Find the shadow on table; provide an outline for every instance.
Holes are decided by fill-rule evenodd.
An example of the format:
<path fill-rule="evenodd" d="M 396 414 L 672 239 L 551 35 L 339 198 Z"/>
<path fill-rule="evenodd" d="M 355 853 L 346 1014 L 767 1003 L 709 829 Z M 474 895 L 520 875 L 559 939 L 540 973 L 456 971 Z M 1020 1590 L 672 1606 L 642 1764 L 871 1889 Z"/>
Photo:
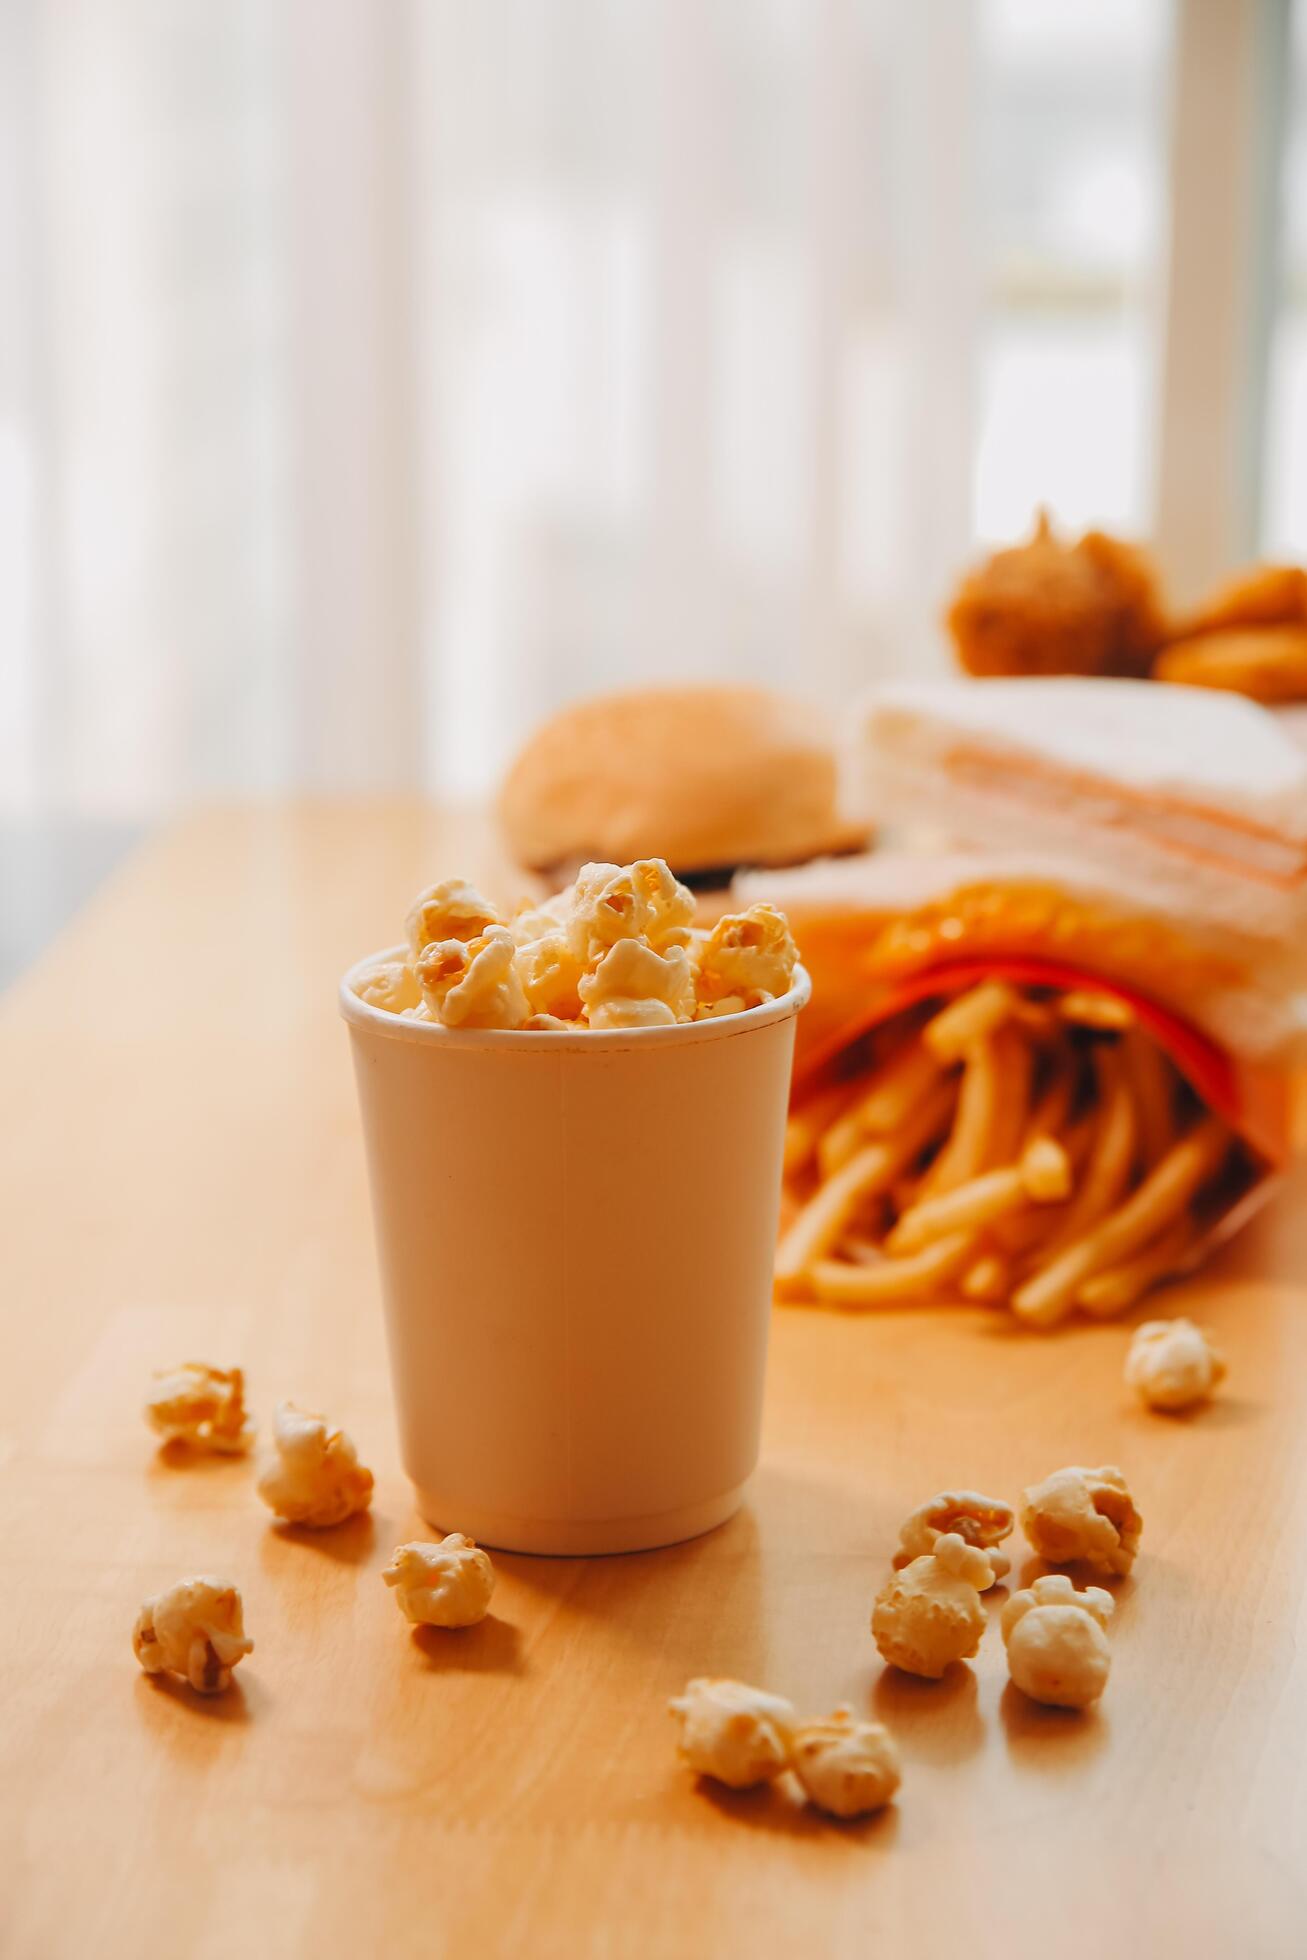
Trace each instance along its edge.
<path fill-rule="evenodd" d="M 150 1465 L 150 1475 L 200 1474 L 220 1472 L 237 1468 L 248 1472 L 250 1460 L 248 1453 L 212 1451 L 192 1444 L 180 1438 L 172 1438 L 159 1444 Z"/>
<path fill-rule="evenodd" d="M 1010 1755 L 1016 1765 L 1046 1774 L 1085 1764 L 1105 1746 L 1110 1736 L 1109 1722 L 1097 1706 L 1084 1710 L 1058 1708 L 1034 1702 L 1009 1680 L 999 1700 L 999 1712 Z"/>
<path fill-rule="evenodd" d="M 933 1762 L 957 1762 L 981 1749 L 985 1738 L 985 1721 L 979 1710 L 977 1677 L 966 1663 L 953 1662 L 937 1681 L 915 1676 L 888 1665 L 874 1682 L 870 1699 L 874 1715 L 891 1729 L 906 1757 Z"/>
<path fill-rule="evenodd" d="M 167 1674 L 148 1675 L 142 1672 L 138 1692 L 149 1696 L 154 1703 L 170 1703 L 214 1724 L 243 1726 L 251 1721 L 257 1704 L 267 1699 L 261 1687 L 251 1683 L 247 1684 L 236 1674 L 229 1688 L 219 1694 L 207 1695 L 198 1693 L 186 1680 Z"/>
<path fill-rule="evenodd" d="M 413 1630 L 412 1645 L 423 1655 L 428 1671 L 435 1673 L 471 1673 L 521 1675 L 527 1671 L 521 1635 L 517 1626 L 494 1615 L 490 1615 L 474 1626 L 454 1629 L 420 1626 Z"/>
<path fill-rule="evenodd" d="M 893 1803 L 867 1817 L 845 1820 L 829 1816 L 781 1786 L 763 1785 L 749 1790 L 733 1791 L 709 1778 L 699 1778 L 696 1792 L 715 1810 L 734 1822 L 767 1834 L 806 1838 L 819 1837 L 848 1837 L 863 1843 L 874 1842 L 888 1846 L 894 1842 L 901 1825 L 897 1808 Z"/>
<path fill-rule="evenodd" d="M 291 1545 L 302 1546 L 341 1564 L 362 1565 L 369 1558 L 378 1535 L 378 1526 L 385 1525 L 387 1520 L 369 1511 L 354 1515 L 335 1527 L 317 1528 L 280 1522 L 272 1524 L 265 1544 L 271 1547 Z"/>

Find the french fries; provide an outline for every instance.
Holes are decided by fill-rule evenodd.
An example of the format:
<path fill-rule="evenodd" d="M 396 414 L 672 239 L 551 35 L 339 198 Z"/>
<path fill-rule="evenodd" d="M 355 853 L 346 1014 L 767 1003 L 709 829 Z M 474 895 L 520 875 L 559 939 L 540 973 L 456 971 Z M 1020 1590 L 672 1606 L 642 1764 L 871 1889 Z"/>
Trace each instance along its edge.
<path fill-rule="evenodd" d="M 855 1077 L 808 1100 L 791 1116 L 786 1148 L 790 1223 L 777 1250 L 776 1279 L 779 1295 L 855 1308 L 955 1298 L 1008 1307 L 1027 1325 L 1049 1327 L 1076 1310 L 1101 1319 L 1127 1310 L 1150 1288 L 1191 1262 L 1214 1210 L 1248 1180 L 1249 1160 L 1222 1118 L 1199 1110 L 1173 1065 L 1124 1003 L 1084 988 L 1065 991 L 985 980 L 923 1017 L 923 1010 L 876 1037 L 875 1058 Z"/>

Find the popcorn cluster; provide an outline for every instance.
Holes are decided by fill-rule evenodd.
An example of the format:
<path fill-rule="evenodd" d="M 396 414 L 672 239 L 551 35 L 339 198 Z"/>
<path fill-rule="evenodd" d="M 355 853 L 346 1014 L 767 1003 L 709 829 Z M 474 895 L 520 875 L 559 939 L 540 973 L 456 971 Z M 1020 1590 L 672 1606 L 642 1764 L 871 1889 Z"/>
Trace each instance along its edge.
<path fill-rule="evenodd" d="M 879 1723 L 857 1719 L 848 1707 L 839 1707 L 829 1718 L 800 1723 L 793 1705 L 783 1698 L 732 1679 L 703 1677 L 690 1680 L 684 1693 L 668 1705 L 682 1726 L 678 1746 L 681 1759 L 694 1771 L 737 1791 L 773 1781 L 792 1769 L 813 1805 L 843 1820 L 865 1815 L 887 1804 L 900 1786 L 901 1774 L 898 1750 L 887 1730 Z"/>
<path fill-rule="evenodd" d="M 1010 1505 L 974 1491 L 942 1492 L 912 1512 L 901 1528 L 895 1575 L 878 1594 L 872 1614 L 872 1632 L 885 1662 L 918 1676 L 938 1679 L 953 1662 L 975 1655 L 987 1622 L 979 1597 L 1009 1570 L 1009 1560 L 995 1548 L 1012 1534 L 1016 1518 Z M 1000 1618 L 1012 1682 L 1035 1701 L 1071 1708 L 1086 1708 L 1102 1694 L 1110 1669 L 1110 1652 L 1104 1630 L 1115 1606 L 1111 1595 L 1097 1586 L 1078 1590 L 1065 1574 L 1040 1576 L 1006 1602 Z M 1020 1511 L 1020 1524 L 1034 1550 L 1049 1563 L 1093 1562 L 1120 1576 L 1131 1570 L 1143 1525 L 1121 1472 L 1110 1465 L 1093 1471 L 1070 1465 L 1024 1491 Z"/>
<path fill-rule="evenodd" d="M 378 963 L 354 982 L 359 998 L 386 1011 L 451 1027 L 539 1030 L 620 1029 L 677 1024 L 747 1010 L 788 992 L 798 955 L 784 915 L 765 902 L 719 920 L 711 931 L 693 927 L 695 900 L 661 859 L 643 859 L 623 867 L 603 862 L 585 865 L 573 885 L 539 906 L 525 906 L 508 919 L 464 879 L 442 880 L 418 896 L 405 919 L 409 959 Z"/>
<path fill-rule="evenodd" d="M 158 1374 L 145 1406 L 146 1419 L 165 1442 L 181 1441 L 196 1449 L 225 1454 L 241 1454 L 249 1451 L 256 1430 L 244 1407 L 244 1378 L 241 1369 L 221 1370 L 200 1362 L 189 1362 Z"/>

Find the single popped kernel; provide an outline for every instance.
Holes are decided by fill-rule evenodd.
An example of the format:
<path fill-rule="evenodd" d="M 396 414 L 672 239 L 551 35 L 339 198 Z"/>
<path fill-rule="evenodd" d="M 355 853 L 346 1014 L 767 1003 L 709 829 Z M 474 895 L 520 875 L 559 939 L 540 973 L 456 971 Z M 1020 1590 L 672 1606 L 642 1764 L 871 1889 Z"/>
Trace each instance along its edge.
<path fill-rule="evenodd" d="M 405 920 L 405 933 L 414 961 L 431 944 L 449 940 L 470 941 L 479 937 L 491 927 L 500 923 L 500 915 L 496 907 L 467 881 L 456 878 L 441 881 L 428 888 L 413 903 Z"/>
<path fill-rule="evenodd" d="M 277 1407 L 273 1428 L 277 1456 L 259 1479 L 258 1494 L 275 1514 L 289 1523 L 317 1528 L 331 1527 L 368 1508 L 373 1490 L 373 1474 L 359 1463 L 354 1444 L 343 1430 L 331 1428 L 324 1417 L 299 1410 L 287 1401 Z"/>
<path fill-rule="evenodd" d="M 901 1767 L 898 1749 L 888 1730 L 878 1722 L 856 1719 L 851 1709 L 840 1706 L 828 1719 L 804 1723 L 794 1731 L 791 1747 L 791 1764 L 810 1800 L 828 1814 L 847 1819 L 865 1815 L 888 1804 L 901 1784 Z"/>
<path fill-rule="evenodd" d="M 933 1551 L 941 1534 L 956 1533 L 968 1544 L 987 1551 L 995 1581 L 1010 1571 L 1010 1558 L 995 1548 L 1015 1530 L 1015 1513 L 1010 1505 L 973 1491 L 951 1491 L 938 1494 L 913 1512 L 900 1528 L 900 1545 L 892 1561 L 897 1570 Z"/>
<path fill-rule="evenodd" d="M 932 1553 L 918 1557 L 892 1578 L 877 1596 L 870 1625 L 882 1658 L 904 1671 L 937 1679 L 954 1660 L 966 1660 L 976 1653 L 987 1621 L 980 1594 L 995 1582 L 989 1553 L 951 1532 L 939 1536 Z"/>
<path fill-rule="evenodd" d="M 1074 1466 L 1061 1469 L 1023 1493 L 1020 1511 L 1020 1525 L 1035 1552 L 1049 1563 L 1061 1564 L 1085 1560 L 1122 1576 L 1132 1569 L 1143 1525 L 1121 1471 L 1112 1465 L 1093 1469 Z"/>
<path fill-rule="evenodd" d="M 420 1005 L 421 997 L 417 979 L 410 965 L 403 961 L 386 961 L 369 968 L 354 981 L 354 993 L 368 1004 L 389 1012 L 401 1014 L 410 1012 Z"/>
<path fill-rule="evenodd" d="M 239 1454 L 249 1451 L 256 1429 L 244 1407 L 244 1375 L 240 1369 L 220 1370 L 198 1362 L 187 1362 L 174 1369 L 158 1373 L 144 1409 L 150 1426 L 167 1442 L 182 1441 L 198 1449 L 221 1453 Z"/>
<path fill-rule="evenodd" d="M 788 1767 L 791 1738 L 796 1724 L 795 1710 L 788 1701 L 733 1679 L 700 1677 L 690 1680 L 683 1694 L 669 1702 L 670 1711 L 680 1719 L 679 1753 L 690 1768 L 733 1789 L 744 1789 L 774 1778 Z"/>
<path fill-rule="evenodd" d="M 184 1677 L 199 1694 L 216 1694 L 231 1686 L 232 1670 L 254 1645 L 244 1632 L 241 1594 L 236 1586 L 208 1577 L 196 1577 L 180 1582 L 146 1600 L 133 1628 L 132 1647 L 141 1666 L 149 1674 L 171 1673 Z"/>
<path fill-rule="evenodd" d="M 789 990 L 798 955 L 785 915 L 768 903 L 757 903 L 742 913 L 727 915 L 717 921 L 699 955 L 698 993 L 701 1004 L 728 996 L 739 996 L 749 1008 L 782 996 Z"/>
<path fill-rule="evenodd" d="M 494 926 L 470 942 L 448 940 L 429 945 L 417 960 L 415 972 L 427 1006 L 445 1027 L 518 1028 L 529 1016 L 529 1007 L 515 961 L 516 947 L 510 933 L 502 926 Z"/>
<path fill-rule="evenodd" d="M 1135 1331 L 1125 1364 L 1124 1379 L 1151 1409 L 1170 1412 L 1186 1409 L 1207 1399 L 1228 1371 L 1223 1356 L 1213 1345 L 1207 1332 L 1185 1317 L 1142 1323 Z"/>
<path fill-rule="evenodd" d="M 1111 1595 L 1097 1586 L 1077 1591 L 1066 1574 L 1043 1575 L 1029 1588 L 1016 1592 L 1003 1608 L 1000 1622 L 1012 1681 L 1026 1694 L 1040 1703 L 1071 1708 L 1086 1708 L 1102 1694 L 1110 1672 L 1111 1656 L 1104 1629 L 1115 1607 Z"/>
<path fill-rule="evenodd" d="M 541 1013 L 530 1016 L 522 1025 L 522 1029 L 529 1032 L 550 1031 L 574 1032 L 584 1027 L 584 1023 L 559 1017 L 548 1013 Z"/>
<path fill-rule="evenodd" d="M 633 938 L 616 941 L 596 967 L 580 981 L 579 992 L 590 1026 L 595 1029 L 666 1024 L 689 1020 L 694 1012 L 694 978 L 687 955 L 683 947 L 672 945 L 661 953 Z"/>
<path fill-rule="evenodd" d="M 642 940 L 655 949 L 682 936 L 694 917 L 694 895 L 676 880 L 669 867 L 661 859 L 644 859 L 625 867 L 602 863 L 587 864 L 581 870 L 570 893 L 568 929 L 574 954 L 589 968 L 607 949 L 625 940 Z"/>
<path fill-rule="evenodd" d="M 479 1622 L 486 1616 L 496 1577 L 489 1556 L 464 1534 L 455 1532 L 436 1542 L 412 1542 L 397 1547 L 382 1575 L 385 1584 L 395 1589 L 396 1604 L 411 1623 L 447 1628 L 466 1628 Z"/>
<path fill-rule="evenodd" d="M 582 1015 L 582 1004 L 578 988 L 586 971 L 563 932 L 552 931 L 517 946 L 516 965 L 531 1016 L 547 1015 L 568 1022 L 579 1020 Z"/>

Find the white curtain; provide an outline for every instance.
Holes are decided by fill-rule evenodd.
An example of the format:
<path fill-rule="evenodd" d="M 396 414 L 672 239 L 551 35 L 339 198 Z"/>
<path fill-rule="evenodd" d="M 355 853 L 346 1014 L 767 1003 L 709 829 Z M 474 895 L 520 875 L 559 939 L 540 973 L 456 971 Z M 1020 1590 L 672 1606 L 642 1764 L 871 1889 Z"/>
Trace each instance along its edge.
<path fill-rule="evenodd" d="M 973 45 L 969 0 L 962 0 L 270 0 L 0 0 L 0 798 L 10 811 L 152 812 L 193 794 L 274 790 L 479 792 L 535 717 L 577 693 L 661 677 L 743 675 L 844 699 L 874 673 L 938 660 L 938 604 L 969 539 L 974 324 Z"/>

